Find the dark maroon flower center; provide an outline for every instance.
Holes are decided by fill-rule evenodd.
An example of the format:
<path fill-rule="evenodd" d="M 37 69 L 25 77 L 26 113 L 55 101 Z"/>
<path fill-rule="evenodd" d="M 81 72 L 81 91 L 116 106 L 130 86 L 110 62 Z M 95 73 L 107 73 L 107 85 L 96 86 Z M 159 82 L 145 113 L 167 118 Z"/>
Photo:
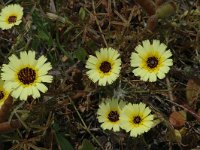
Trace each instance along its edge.
<path fill-rule="evenodd" d="M 11 23 L 15 23 L 17 19 L 17 17 L 15 16 L 11 16 L 8 18 L 8 22 Z"/>
<path fill-rule="evenodd" d="M 0 91 L 0 100 L 4 98 L 4 92 L 2 91 Z"/>
<path fill-rule="evenodd" d="M 103 62 L 102 62 L 100 66 L 100 70 L 104 73 L 108 73 L 111 69 L 111 64 L 109 62 L 105 61 Z"/>
<path fill-rule="evenodd" d="M 153 68 L 157 67 L 158 63 L 158 59 L 155 57 L 149 57 L 147 60 L 147 65 L 149 68 Z"/>
<path fill-rule="evenodd" d="M 25 84 L 30 84 L 34 82 L 36 78 L 36 74 L 35 70 L 32 69 L 28 67 L 24 68 L 23 69 L 19 71 L 18 75 L 18 79 L 24 84 L 27 85 Z"/>
<path fill-rule="evenodd" d="M 117 111 L 112 111 L 108 114 L 108 118 L 111 122 L 115 122 L 119 120 L 119 115 Z"/>
<path fill-rule="evenodd" d="M 141 117 L 139 116 L 135 116 L 137 117 L 134 117 L 133 121 L 135 124 L 139 124 L 141 121 Z"/>

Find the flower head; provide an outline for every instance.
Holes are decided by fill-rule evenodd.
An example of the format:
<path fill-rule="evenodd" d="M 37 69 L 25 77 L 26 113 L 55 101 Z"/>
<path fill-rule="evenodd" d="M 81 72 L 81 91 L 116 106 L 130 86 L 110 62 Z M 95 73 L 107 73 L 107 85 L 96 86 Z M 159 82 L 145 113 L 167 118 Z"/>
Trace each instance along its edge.
<path fill-rule="evenodd" d="M 0 109 L 1 107 L 4 103 L 6 99 L 7 99 L 9 95 L 9 91 L 8 91 L 3 87 L 4 83 L 4 81 L 0 79 Z"/>
<path fill-rule="evenodd" d="M 147 107 L 146 106 L 144 103 L 134 104 L 129 103 L 129 104 L 124 107 L 121 114 L 120 118 L 121 122 L 121 127 L 128 132 L 130 131 L 130 135 L 133 137 L 137 137 L 137 136 L 142 134 L 145 132 L 149 131 L 152 127 L 154 123 L 153 120 L 154 116 L 150 114 L 151 110 Z"/>
<path fill-rule="evenodd" d="M 131 56 L 131 66 L 134 67 L 133 73 L 137 76 L 140 76 L 140 79 L 144 81 L 156 82 L 158 76 L 159 79 L 163 79 L 165 76 L 165 74 L 169 72 L 170 68 L 173 64 L 173 60 L 169 58 L 173 55 L 172 54 L 170 50 L 166 50 L 167 46 L 159 41 L 160 40 L 153 40 L 153 44 L 150 44 L 149 40 L 142 41 L 143 45 L 139 45 L 135 48 L 136 52 L 133 52 Z"/>
<path fill-rule="evenodd" d="M 23 14 L 23 7 L 22 7 L 18 4 L 11 4 L 7 6 L 1 10 L 0 17 L 0 27 L 2 30 L 6 30 L 11 28 L 15 25 L 19 25 L 21 22 L 21 21 Z"/>
<path fill-rule="evenodd" d="M 44 93 L 47 91 L 47 87 L 41 82 L 44 82 L 51 83 L 53 78 L 51 75 L 47 75 L 49 70 L 53 68 L 49 62 L 46 63 L 47 59 L 46 57 L 42 56 L 37 60 L 35 58 L 35 52 L 33 51 L 22 51 L 24 52 L 20 52 L 20 59 L 16 56 L 14 54 L 9 57 L 9 63 L 7 64 L 3 64 L 1 77 L 4 81 L 5 79 L 4 87 L 6 90 L 11 91 L 11 95 L 16 98 L 20 97 L 20 100 L 26 100 L 28 96 L 33 96 L 31 97 L 36 98 L 40 97 L 40 91 Z"/>
<path fill-rule="evenodd" d="M 122 108 L 125 106 L 125 102 L 117 100 L 118 99 L 106 99 L 105 101 L 101 103 L 97 112 L 98 117 L 97 117 L 99 122 L 102 123 L 101 126 L 104 130 L 107 129 L 111 130 L 112 128 L 114 132 L 115 130 L 115 132 L 120 130 L 120 122 L 121 122 L 119 118 L 120 118 Z"/>
<path fill-rule="evenodd" d="M 96 51 L 96 57 L 91 55 L 90 54 L 89 58 L 86 63 L 86 68 L 90 69 L 87 72 L 88 77 L 89 77 L 94 83 L 98 81 L 98 84 L 104 86 L 108 83 L 109 84 L 113 83 L 119 76 L 120 71 L 121 67 L 121 59 L 117 57 L 119 57 L 119 53 L 115 49 L 111 48 L 101 48 L 100 51 Z"/>

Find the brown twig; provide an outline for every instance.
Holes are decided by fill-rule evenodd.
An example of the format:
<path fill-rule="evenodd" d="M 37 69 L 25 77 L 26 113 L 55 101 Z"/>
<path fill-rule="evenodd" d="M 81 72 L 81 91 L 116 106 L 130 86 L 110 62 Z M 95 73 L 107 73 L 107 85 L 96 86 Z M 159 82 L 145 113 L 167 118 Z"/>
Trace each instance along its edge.
<path fill-rule="evenodd" d="M 78 91 L 78 92 L 70 98 L 73 100 L 75 100 L 81 97 L 86 97 L 88 93 L 89 92 L 82 91 Z"/>
<path fill-rule="evenodd" d="M 7 121 L 7 122 L 0 123 L 0 133 L 4 133 L 13 131 L 14 130 L 22 127 L 22 126 L 19 120 L 12 120 L 11 122 Z"/>
<path fill-rule="evenodd" d="M 175 102 L 168 100 L 167 101 L 183 109 L 189 113 L 196 118 L 199 123 L 200 121 L 200 117 L 189 105 L 185 103 L 186 104 L 179 104 Z"/>
<path fill-rule="evenodd" d="M 77 92 L 77 93 L 69 98 L 72 100 L 76 100 L 80 98 L 83 98 L 87 96 L 88 92 L 84 91 L 80 91 L 82 90 L 78 91 Z M 61 102 L 60 101 L 59 106 L 64 106 L 68 104 L 70 102 L 67 100 Z"/>
<path fill-rule="evenodd" d="M 166 78 L 167 88 L 169 90 L 168 95 L 169 93 L 169 97 L 171 101 L 174 101 L 174 96 L 173 96 L 171 84 L 168 78 Z"/>
<path fill-rule="evenodd" d="M 184 104 L 182 105 L 181 105 L 183 109 L 184 109 L 196 118 L 199 123 L 200 121 L 200 117 L 188 104 Z"/>
<path fill-rule="evenodd" d="M 7 120 L 10 109 L 12 107 L 13 99 L 10 95 L 9 95 L 7 99 L 6 99 L 4 103 L 1 107 L 0 110 L 0 123 L 6 121 Z"/>

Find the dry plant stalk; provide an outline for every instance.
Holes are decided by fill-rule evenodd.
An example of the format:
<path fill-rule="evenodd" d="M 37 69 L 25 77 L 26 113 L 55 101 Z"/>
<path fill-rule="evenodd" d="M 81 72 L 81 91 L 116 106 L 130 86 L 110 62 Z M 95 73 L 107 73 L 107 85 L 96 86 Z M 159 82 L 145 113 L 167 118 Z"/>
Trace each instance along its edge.
<path fill-rule="evenodd" d="M 0 133 L 3 133 L 12 131 L 18 128 L 22 127 L 22 126 L 19 120 L 13 120 L 9 122 L 10 121 L 7 121 L 7 119 L 9 115 L 10 108 L 12 107 L 13 99 L 10 95 L 9 95 L 7 99 L 5 101 L 3 105 L 1 106 L 0 111 Z M 6 120 L 7 122 L 5 122 Z"/>
<path fill-rule="evenodd" d="M 10 121 L 9 123 L 9 121 L 1 123 L 0 124 L 0 133 L 4 133 L 13 131 L 14 130 L 22 127 L 22 125 L 19 120 L 14 120 Z"/>
<path fill-rule="evenodd" d="M 0 123 L 6 121 L 8 117 L 11 106 L 12 108 L 13 98 L 9 95 L 7 99 L 5 101 L 3 105 L 1 106 L 0 111 Z"/>
<path fill-rule="evenodd" d="M 196 113 L 194 109 L 189 106 L 189 105 L 185 103 L 186 104 L 181 105 L 183 109 L 190 113 L 191 115 L 195 117 L 198 122 L 200 122 L 200 115 L 197 113 Z"/>

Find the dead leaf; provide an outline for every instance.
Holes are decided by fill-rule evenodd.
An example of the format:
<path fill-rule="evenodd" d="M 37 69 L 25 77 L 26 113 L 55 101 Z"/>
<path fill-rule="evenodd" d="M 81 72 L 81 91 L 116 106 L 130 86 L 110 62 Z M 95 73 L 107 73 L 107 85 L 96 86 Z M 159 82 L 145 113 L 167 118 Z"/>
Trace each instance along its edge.
<path fill-rule="evenodd" d="M 190 106 L 194 104 L 197 100 L 199 95 L 200 95 L 200 79 L 189 79 L 187 83 L 186 91 L 186 95 L 188 103 Z"/>
<path fill-rule="evenodd" d="M 184 111 L 174 111 L 176 112 L 172 112 L 169 118 L 170 123 L 175 127 L 173 128 L 179 129 L 184 126 L 184 125 L 186 121 L 186 112 Z"/>

